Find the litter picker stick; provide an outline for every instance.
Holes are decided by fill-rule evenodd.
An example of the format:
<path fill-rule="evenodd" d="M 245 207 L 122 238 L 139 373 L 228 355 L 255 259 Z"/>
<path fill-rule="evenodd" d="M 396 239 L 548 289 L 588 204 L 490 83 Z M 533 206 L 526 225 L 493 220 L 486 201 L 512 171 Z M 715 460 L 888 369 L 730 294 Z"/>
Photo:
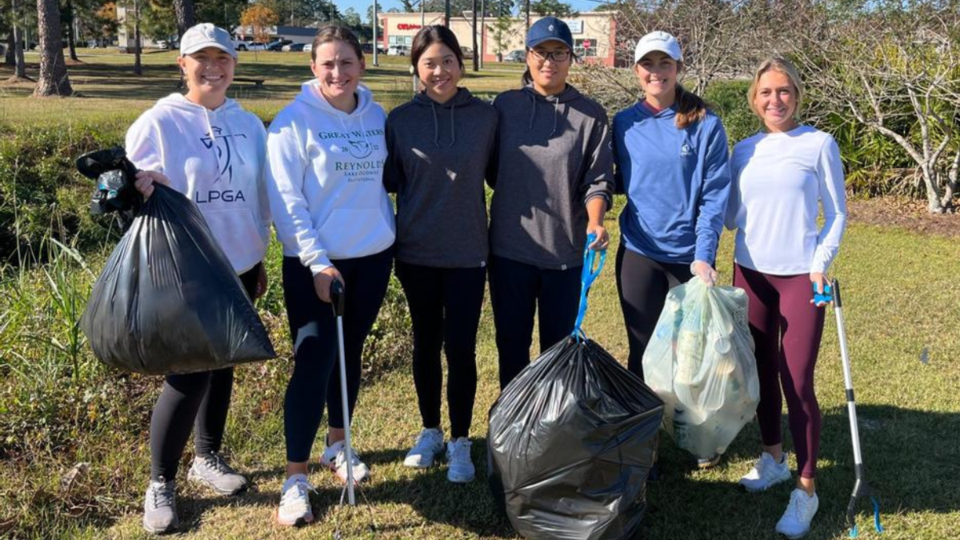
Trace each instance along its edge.
<path fill-rule="evenodd" d="M 354 487 L 353 464 L 353 457 L 351 437 L 351 420 L 349 411 L 344 340 L 343 318 L 345 303 L 345 295 L 343 285 L 339 280 L 334 280 L 331 285 L 330 292 L 331 302 L 336 319 L 339 351 L 339 366 L 342 404 L 344 419 L 345 443 L 345 449 L 347 468 L 347 483 L 346 487 L 348 498 L 348 505 L 356 506 Z"/>
<path fill-rule="evenodd" d="M 855 517 L 857 500 L 866 497 L 870 497 L 874 508 L 874 524 L 878 534 L 884 531 L 880 521 L 879 503 L 870 493 L 869 487 L 865 479 L 863 461 L 861 451 L 857 417 L 849 355 L 846 340 L 840 288 L 838 280 L 834 279 L 832 285 L 833 302 L 836 319 L 844 376 L 848 413 L 854 458 L 856 479 L 853 491 L 848 505 L 846 518 L 850 529 L 850 538 L 858 536 L 858 530 Z"/>

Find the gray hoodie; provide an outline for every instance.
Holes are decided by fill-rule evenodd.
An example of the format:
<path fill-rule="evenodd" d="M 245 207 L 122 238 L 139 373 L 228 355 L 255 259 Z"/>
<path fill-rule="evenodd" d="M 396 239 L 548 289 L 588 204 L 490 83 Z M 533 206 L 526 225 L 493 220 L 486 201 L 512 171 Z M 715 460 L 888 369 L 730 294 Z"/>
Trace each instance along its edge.
<path fill-rule="evenodd" d="M 471 95 L 467 89 L 461 87 L 455 96 L 441 105 L 421 92 L 410 101 L 392 110 L 387 119 L 386 137 L 389 154 L 384 172 L 384 183 L 388 191 L 397 193 L 397 225 L 396 258 L 405 263 L 444 268 L 468 268 L 485 266 L 488 254 L 487 221 L 483 182 L 489 159 L 495 148 L 497 116 L 493 106 Z"/>
<path fill-rule="evenodd" d="M 569 85 L 557 96 L 542 96 L 529 87 L 502 93 L 493 101 L 498 113 L 498 149 L 487 180 L 495 189 L 491 205 L 491 254 L 546 269 L 566 269 L 582 265 L 587 223 L 586 202 L 595 197 L 604 197 L 609 209 L 613 188 L 613 180 L 611 138 L 605 111 L 600 105 L 580 93 Z"/>

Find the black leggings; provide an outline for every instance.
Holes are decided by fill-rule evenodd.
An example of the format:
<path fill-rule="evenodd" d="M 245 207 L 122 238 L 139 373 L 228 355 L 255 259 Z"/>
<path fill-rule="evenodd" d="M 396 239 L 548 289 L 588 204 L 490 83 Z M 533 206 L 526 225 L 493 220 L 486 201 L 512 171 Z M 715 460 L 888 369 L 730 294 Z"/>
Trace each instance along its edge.
<path fill-rule="evenodd" d="M 628 336 L 629 350 L 628 369 L 643 379 L 642 359 L 665 303 L 666 297 L 670 289 L 687 281 L 693 277 L 688 264 L 675 264 L 659 262 L 629 250 L 621 243 L 617 253 L 616 266 L 616 280 Z"/>
<path fill-rule="evenodd" d="M 529 364 L 535 311 L 539 316 L 540 354 L 572 333 L 579 308 L 581 266 L 560 270 L 539 269 L 535 266 L 500 257 L 490 256 L 490 288 L 499 357 L 499 368 L 501 391 Z"/>
<path fill-rule="evenodd" d="M 176 476 L 180 459 L 191 432 L 192 424 L 195 424 L 195 448 L 197 455 L 220 451 L 232 392 L 233 378 L 233 367 L 219 370 L 166 376 L 162 391 L 155 405 L 151 419 L 150 432 L 151 462 L 151 478 L 156 481 L 162 476 L 166 480 L 173 480 Z M 262 262 L 239 276 L 248 296 L 252 298 L 255 292 Z"/>
<path fill-rule="evenodd" d="M 320 300 L 315 291 L 312 272 L 295 257 L 283 257 L 283 287 L 295 357 L 294 371 L 288 384 L 284 405 L 284 425 L 288 462 L 307 463 L 322 418 L 325 402 L 329 415 L 329 425 L 333 428 L 344 428 L 339 368 L 339 352 L 336 321 L 331 305 Z M 361 357 L 365 340 L 376 319 L 387 290 L 392 264 L 392 248 L 380 253 L 364 257 L 332 261 L 344 279 L 345 305 L 343 320 L 345 360 L 347 370 L 348 402 L 351 419 L 359 391 L 361 375 Z"/>
<path fill-rule="evenodd" d="M 449 410 L 452 438 L 468 437 L 471 424 L 477 384 L 476 351 L 476 338 L 482 307 L 486 274 L 485 268 L 438 268 L 396 262 L 396 273 L 403 287 L 408 303 L 412 320 L 414 337 L 413 372 L 419 407 L 424 428 L 440 427 L 442 383 L 441 349 L 445 349 L 448 365 L 447 399 Z"/>

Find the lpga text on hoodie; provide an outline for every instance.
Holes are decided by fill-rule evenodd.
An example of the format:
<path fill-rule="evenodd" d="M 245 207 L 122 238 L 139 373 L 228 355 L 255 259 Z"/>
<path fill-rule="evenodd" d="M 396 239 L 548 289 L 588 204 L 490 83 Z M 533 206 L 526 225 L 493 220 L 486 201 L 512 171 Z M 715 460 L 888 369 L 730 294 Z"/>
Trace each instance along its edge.
<path fill-rule="evenodd" d="M 615 116 L 613 124 L 614 152 L 617 164 L 618 190 L 626 193 L 628 200 L 620 218 L 621 235 L 627 249 L 662 263 L 689 264 L 697 260 L 714 265 L 719 238 L 722 231 L 730 187 L 727 138 L 720 119 L 709 110 L 704 118 L 682 129 L 676 126 L 676 105 L 656 113 L 639 102 Z"/>
<path fill-rule="evenodd" d="M 491 254 L 544 269 L 563 269 L 581 267 L 587 227 L 586 201 L 603 196 L 609 209 L 613 187 L 613 165 L 607 116 L 603 108 L 568 84 L 564 91 L 554 96 L 542 96 L 530 87 L 504 92 L 495 99 L 494 106 L 498 112 L 498 144 L 488 181 L 495 189 L 491 205 L 490 248 Z"/>
<path fill-rule="evenodd" d="M 388 191 L 397 192 L 397 234 L 396 257 L 399 262 L 441 268 L 477 268 L 487 265 L 488 239 L 484 178 L 490 158 L 495 149 L 497 114 L 492 105 L 475 97 L 465 88 L 459 88 L 456 95 L 441 105 L 423 93 L 417 93 L 411 101 L 392 110 L 387 119 L 387 139 L 389 155 L 384 178 Z"/>
<path fill-rule="evenodd" d="M 386 114 L 367 88 L 361 85 L 357 89 L 357 108 L 348 114 L 335 108 L 322 96 L 317 80 L 303 83 L 301 92 L 271 123 L 267 139 L 267 186 L 275 226 L 285 256 L 296 257 L 315 275 L 332 265 L 330 259 L 351 259 L 379 253 L 393 245 L 395 229 L 392 205 L 381 180 L 387 153 L 385 138 Z"/>
<path fill-rule="evenodd" d="M 261 120 L 229 98 L 214 111 L 192 102 L 180 94 L 173 94 L 159 100 L 153 107 L 142 114 L 127 132 L 125 144 L 128 158 L 141 170 L 162 172 L 169 179 L 172 188 L 182 193 L 197 204 L 213 235 L 238 274 L 246 272 L 263 259 L 269 240 L 270 215 L 263 175 L 265 155 L 265 130 Z"/>

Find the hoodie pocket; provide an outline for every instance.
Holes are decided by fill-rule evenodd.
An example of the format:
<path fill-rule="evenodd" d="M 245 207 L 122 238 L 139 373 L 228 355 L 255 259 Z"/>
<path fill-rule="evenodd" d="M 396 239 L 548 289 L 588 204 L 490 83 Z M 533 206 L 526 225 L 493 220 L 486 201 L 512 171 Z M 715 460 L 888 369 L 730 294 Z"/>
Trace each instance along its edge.
<path fill-rule="evenodd" d="M 392 230 L 379 209 L 334 209 L 319 229 L 319 234 L 321 241 L 321 246 L 327 250 L 329 259 L 344 259 L 360 257 L 377 253 L 389 247 L 392 243 L 394 237 Z"/>
<path fill-rule="evenodd" d="M 267 246 L 267 240 L 264 236 L 264 231 L 260 222 L 249 208 L 206 210 L 203 214 L 215 238 L 236 271 L 244 271 L 263 259 Z"/>

